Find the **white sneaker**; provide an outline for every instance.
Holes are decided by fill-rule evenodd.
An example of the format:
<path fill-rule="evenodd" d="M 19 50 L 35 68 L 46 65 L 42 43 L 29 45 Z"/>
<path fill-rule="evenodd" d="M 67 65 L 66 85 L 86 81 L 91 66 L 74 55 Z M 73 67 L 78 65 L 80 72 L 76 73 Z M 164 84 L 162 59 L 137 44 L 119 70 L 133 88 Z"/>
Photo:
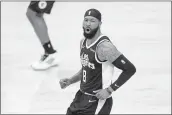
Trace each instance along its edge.
<path fill-rule="evenodd" d="M 38 71 L 41 70 L 39 71 L 44 70 L 45 70 L 58 65 L 59 62 L 57 58 L 57 51 L 56 53 L 50 54 L 46 54 L 42 55 L 40 61 L 33 63 L 31 66 L 33 69 Z"/>

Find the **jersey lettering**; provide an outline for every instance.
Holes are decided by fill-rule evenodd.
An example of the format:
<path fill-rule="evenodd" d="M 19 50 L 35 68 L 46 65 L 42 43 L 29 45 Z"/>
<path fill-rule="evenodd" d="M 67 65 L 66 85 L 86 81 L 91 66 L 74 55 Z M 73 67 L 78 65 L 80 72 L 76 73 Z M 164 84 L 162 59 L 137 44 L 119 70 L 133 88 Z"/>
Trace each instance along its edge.
<path fill-rule="evenodd" d="M 81 56 L 81 63 L 85 68 L 87 66 L 92 69 L 95 69 L 95 65 L 93 63 L 89 62 L 88 54 L 84 54 L 84 52 Z"/>

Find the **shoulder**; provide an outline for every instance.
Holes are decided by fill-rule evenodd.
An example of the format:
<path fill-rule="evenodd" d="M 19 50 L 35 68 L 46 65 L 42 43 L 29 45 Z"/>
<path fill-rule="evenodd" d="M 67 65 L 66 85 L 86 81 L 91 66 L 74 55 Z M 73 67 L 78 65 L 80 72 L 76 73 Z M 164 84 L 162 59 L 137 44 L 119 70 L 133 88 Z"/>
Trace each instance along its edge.
<path fill-rule="evenodd" d="M 85 39 L 86 38 L 82 38 L 80 41 L 80 48 L 81 48 Z"/>
<path fill-rule="evenodd" d="M 111 47 L 116 48 L 113 43 L 109 40 L 107 39 L 103 39 L 102 42 L 101 40 L 97 46 L 97 50 L 106 49 L 113 48 Z"/>
<path fill-rule="evenodd" d="M 111 42 L 108 36 L 104 35 L 101 35 L 100 39 L 98 40 L 97 47 L 98 47 L 103 44 L 110 43 L 111 43 Z"/>
<path fill-rule="evenodd" d="M 109 60 L 107 61 L 113 62 L 116 58 L 120 56 L 121 54 L 113 43 L 109 40 L 110 41 L 106 40 L 102 42 L 100 42 L 100 43 L 97 47 L 96 53 L 97 52 L 99 58 L 105 60 Z"/>
<path fill-rule="evenodd" d="M 110 50 L 113 50 L 117 48 L 112 44 L 112 42 L 105 40 L 104 40 L 100 42 L 97 46 L 96 50 L 99 56 L 101 54 L 102 55 L 103 54 L 107 54 L 105 53 L 110 52 Z"/>
<path fill-rule="evenodd" d="M 102 35 L 100 39 L 100 42 L 105 41 L 110 41 L 109 37 L 105 35 Z"/>
<path fill-rule="evenodd" d="M 85 39 L 86 38 L 82 38 L 80 41 L 80 45 L 82 45 Z"/>

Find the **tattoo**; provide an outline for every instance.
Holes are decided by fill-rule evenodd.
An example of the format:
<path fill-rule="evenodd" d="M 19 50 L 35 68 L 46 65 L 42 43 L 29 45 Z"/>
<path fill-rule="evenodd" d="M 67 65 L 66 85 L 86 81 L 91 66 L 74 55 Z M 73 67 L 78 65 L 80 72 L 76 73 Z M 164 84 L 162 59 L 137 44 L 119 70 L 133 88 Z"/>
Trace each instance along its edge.
<path fill-rule="evenodd" d="M 114 61 L 118 58 L 121 54 L 117 49 L 112 43 L 108 41 L 105 41 L 101 43 L 97 48 L 97 50 L 98 58 L 102 61 L 106 60 L 112 63 Z"/>

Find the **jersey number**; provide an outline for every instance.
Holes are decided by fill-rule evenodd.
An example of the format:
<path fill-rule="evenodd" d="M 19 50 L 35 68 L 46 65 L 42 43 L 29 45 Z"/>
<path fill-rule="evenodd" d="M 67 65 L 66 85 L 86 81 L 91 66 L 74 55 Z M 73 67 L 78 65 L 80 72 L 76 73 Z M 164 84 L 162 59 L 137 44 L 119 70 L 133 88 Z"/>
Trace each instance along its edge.
<path fill-rule="evenodd" d="M 38 4 L 40 9 L 45 9 L 47 6 L 47 2 L 43 1 L 40 1 L 39 4 Z"/>
<path fill-rule="evenodd" d="M 86 72 L 87 71 L 83 70 L 83 82 L 86 82 Z"/>

